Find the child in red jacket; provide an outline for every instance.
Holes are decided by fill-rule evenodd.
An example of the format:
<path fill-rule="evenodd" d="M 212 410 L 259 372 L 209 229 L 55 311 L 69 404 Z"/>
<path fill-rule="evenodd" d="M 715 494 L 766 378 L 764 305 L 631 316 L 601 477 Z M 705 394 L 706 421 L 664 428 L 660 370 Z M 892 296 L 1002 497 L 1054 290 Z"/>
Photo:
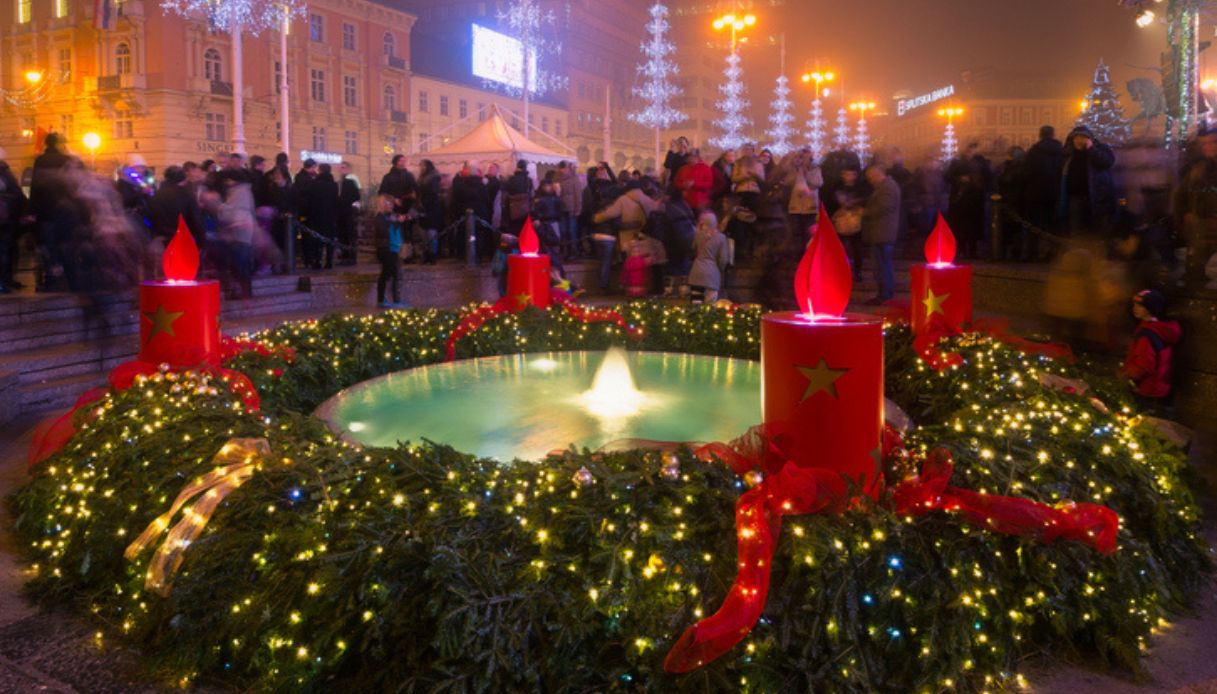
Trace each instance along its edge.
<path fill-rule="evenodd" d="M 1120 374 L 1131 380 L 1137 400 L 1145 408 L 1151 411 L 1159 411 L 1168 400 L 1171 392 L 1172 364 L 1173 349 L 1181 337 L 1181 326 L 1175 321 L 1166 319 L 1166 301 L 1164 296 L 1156 290 L 1145 290 L 1133 296 L 1133 316 L 1140 320 Z"/>

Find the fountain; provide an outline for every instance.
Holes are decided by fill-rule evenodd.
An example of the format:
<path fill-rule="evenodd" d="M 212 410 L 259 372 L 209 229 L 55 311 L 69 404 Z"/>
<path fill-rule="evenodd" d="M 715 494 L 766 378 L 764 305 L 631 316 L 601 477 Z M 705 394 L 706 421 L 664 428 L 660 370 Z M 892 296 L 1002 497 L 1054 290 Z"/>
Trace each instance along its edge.
<path fill-rule="evenodd" d="M 605 352 L 562 352 L 492 357 L 433 365 L 391 374 L 356 385 L 336 395 L 320 407 L 316 414 L 348 440 L 368 446 L 394 446 L 400 441 L 430 440 L 487 458 L 535 460 L 570 445 L 595 449 L 619 439 L 683 441 L 729 440 L 744 433 L 760 416 L 760 368 L 756 362 L 682 354 L 625 351 L 616 348 Z"/>

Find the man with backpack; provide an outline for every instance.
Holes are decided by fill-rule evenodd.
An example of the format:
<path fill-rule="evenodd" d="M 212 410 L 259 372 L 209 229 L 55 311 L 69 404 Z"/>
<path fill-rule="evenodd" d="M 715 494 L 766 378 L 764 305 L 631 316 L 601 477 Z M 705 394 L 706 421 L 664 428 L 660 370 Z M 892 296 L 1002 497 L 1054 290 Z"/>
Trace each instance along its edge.
<path fill-rule="evenodd" d="M 504 232 L 518 236 L 522 229 L 525 219 L 531 214 L 534 185 L 528 171 L 528 162 L 524 160 L 517 161 L 515 173 L 507 179 L 502 188 L 504 200 L 503 219 Z"/>

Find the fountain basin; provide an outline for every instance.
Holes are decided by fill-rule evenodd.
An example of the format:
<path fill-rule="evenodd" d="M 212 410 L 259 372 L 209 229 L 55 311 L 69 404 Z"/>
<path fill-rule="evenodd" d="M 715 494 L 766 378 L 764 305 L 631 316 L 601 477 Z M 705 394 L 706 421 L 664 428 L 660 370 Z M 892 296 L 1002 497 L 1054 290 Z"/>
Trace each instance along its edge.
<path fill-rule="evenodd" d="M 433 365 L 390 374 L 352 386 L 325 402 L 315 413 L 347 439 L 367 446 L 393 446 L 400 442 L 427 439 L 486 458 L 535 460 L 570 445 L 595 449 L 621 439 L 685 442 L 732 440 L 760 421 L 760 364 L 744 360 L 673 353 L 633 352 L 620 355 L 629 373 L 610 372 L 614 360 L 596 377 L 610 352 L 580 351 L 498 356 Z"/>

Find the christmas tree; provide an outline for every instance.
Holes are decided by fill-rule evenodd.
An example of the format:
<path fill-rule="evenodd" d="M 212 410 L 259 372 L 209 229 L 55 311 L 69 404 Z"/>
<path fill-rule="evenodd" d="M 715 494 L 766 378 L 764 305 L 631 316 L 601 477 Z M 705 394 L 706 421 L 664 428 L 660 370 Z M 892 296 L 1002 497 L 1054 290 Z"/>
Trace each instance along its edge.
<path fill-rule="evenodd" d="M 870 137 L 867 123 L 863 112 L 857 124 L 855 144 L 855 150 L 864 166 L 866 165 L 870 146 Z"/>
<path fill-rule="evenodd" d="M 676 49 L 667 38 L 669 26 L 667 19 L 669 9 L 661 3 L 655 3 L 650 10 L 651 21 L 646 25 L 650 38 L 640 46 L 647 60 L 636 68 L 643 82 L 633 88 L 633 94 L 642 100 L 643 106 L 641 110 L 629 114 L 630 120 L 655 130 L 656 144 L 656 163 L 660 165 L 660 131 L 685 120 L 687 116 L 672 105 L 673 100 L 681 95 L 683 91 L 671 80 L 680 71 L 670 58 Z"/>
<path fill-rule="evenodd" d="M 765 132 L 771 143 L 768 147 L 774 155 L 778 157 L 784 156 L 796 148 L 790 141 L 795 134 L 791 127 L 794 117 L 791 112 L 794 105 L 789 96 L 791 91 L 788 85 L 788 78 L 783 74 L 778 77 L 776 86 L 774 91 L 775 97 L 771 104 L 772 112 L 769 117 L 771 128 Z"/>
<path fill-rule="evenodd" d="M 834 143 L 834 149 L 838 151 L 851 151 L 853 147 L 854 143 L 852 132 L 848 122 L 848 116 L 846 108 L 842 107 L 838 111 L 834 133 L 835 138 Z"/>
<path fill-rule="evenodd" d="M 726 81 L 718 88 L 723 97 L 716 103 L 722 117 L 713 121 L 721 134 L 709 141 L 711 145 L 723 150 L 734 150 L 746 143 L 744 131 L 752 125 L 752 121 L 745 113 L 750 104 L 745 97 L 746 89 L 742 80 L 743 72 L 740 55 L 734 51 L 727 56 L 727 68 L 723 71 Z"/>
<path fill-rule="evenodd" d="M 806 135 L 813 157 L 816 162 L 822 161 L 824 153 L 824 146 L 826 122 L 823 116 L 822 102 L 818 97 L 812 101 L 810 117 L 806 124 L 808 129 Z"/>
<path fill-rule="evenodd" d="M 1108 67 L 1102 59 L 1095 71 L 1091 90 L 1087 97 L 1085 107 L 1075 125 L 1088 127 L 1099 139 L 1110 144 L 1119 144 L 1127 140 L 1131 133 L 1130 124 L 1124 117 L 1118 94 L 1111 83 Z"/>

